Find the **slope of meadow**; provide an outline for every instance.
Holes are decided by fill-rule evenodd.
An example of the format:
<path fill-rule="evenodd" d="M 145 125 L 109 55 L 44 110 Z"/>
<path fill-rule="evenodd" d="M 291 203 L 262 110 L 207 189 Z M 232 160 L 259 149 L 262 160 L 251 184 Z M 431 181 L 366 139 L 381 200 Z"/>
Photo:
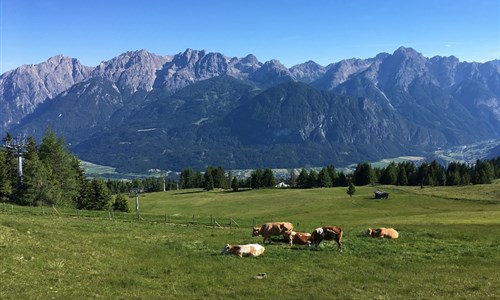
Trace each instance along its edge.
<path fill-rule="evenodd" d="M 475 299 L 500 298 L 497 268 L 500 262 L 500 182 L 490 185 L 459 187 L 420 188 L 387 186 L 379 187 L 359 187 L 351 199 L 343 188 L 300 190 L 291 189 L 283 190 L 270 189 L 235 192 L 194 190 L 149 194 L 139 197 L 142 220 L 135 220 L 135 213 L 121 214 L 95 213 L 20 207 L 0 206 L 0 299 L 86 299 L 91 298 L 114 299 L 213 299 L 238 298 L 261 299 L 295 299 L 302 298 L 323 299 L 410 298 L 414 299 L 445 298 Z M 308 250 L 301 246 L 289 247 L 277 237 L 271 245 L 266 245 L 266 252 L 259 258 L 241 258 L 219 255 L 225 243 L 262 243 L 262 237 L 251 237 L 252 224 L 281 220 L 292 222 L 301 231 L 310 231 L 321 225 L 338 225 L 344 229 L 344 253 L 339 255 L 334 244 L 326 242 L 317 250 Z M 364 229 L 380 226 L 395 227 L 400 233 L 399 240 L 380 240 L 363 237 Z M 373 200 L 373 190 L 381 188 L 391 193 L 389 200 Z M 252 278 L 259 273 L 267 273 L 267 278 L 260 280 Z M 209 226 L 215 220 L 226 228 Z M 134 207 L 135 200 L 132 196 L 129 207 Z M 228 226 L 231 217 L 235 222 Z"/>

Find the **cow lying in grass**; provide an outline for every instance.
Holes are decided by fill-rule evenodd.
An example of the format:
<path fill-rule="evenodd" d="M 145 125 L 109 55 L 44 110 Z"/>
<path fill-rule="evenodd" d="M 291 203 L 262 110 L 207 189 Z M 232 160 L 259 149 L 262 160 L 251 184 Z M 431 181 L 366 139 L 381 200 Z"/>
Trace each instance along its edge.
<path fill-rule="evenodd" d="M 258 244 L 235 245 L 233 245 L 227 244 L 222 251 L 222 254 L 233 254 L 238 256 L 241 257 L 245 256 L 256 257 L 264 253 L 265 249 L 264 247 Z"/>
<path fill-rule="evenodd" d="M 285 239 L 289 241 L 290 247 L 292 244 L 292 238 L 290 237 L 293 230 L 293 224 L 288 222 L 273 222 L 269 223 L 265 223 L 260 227 L 254 227 L 253 229 L 252 236 L 254 237 L 259 235 L 263 236 L 264 245 L 267 239 L 271 244 L 271 236 L 278 236 L 282 235 Z"/>
<path fill-rule="evenodd" d="M 399 233 L 396 230 L 392 228 L 380 228 L 372 229 L 370 227 L 366 233 L 367 236 L 374 238 L 382 238 L 386 237 L 392 239 L 396 239 L 399 237 Z"/>
<path fill-rule="evenodd" d="M 342 244 L 341 239 L 342 241 L 343 232 L 339 227 L 335 226 L 325 226 L 315 229 L 311 235 L 310 240 L 311 244 L 317 246 L 324 240 L 335 240 L 338 246 L 338 250 L 341 254 L 342 252 Z"/>
<path fill-rule="evenodd" d="M 293 244 L 304 245 L 309 245 L 312 243 L 310 242 L 311 234 L 309 233 L 292 231 L 290 236 Z"/>

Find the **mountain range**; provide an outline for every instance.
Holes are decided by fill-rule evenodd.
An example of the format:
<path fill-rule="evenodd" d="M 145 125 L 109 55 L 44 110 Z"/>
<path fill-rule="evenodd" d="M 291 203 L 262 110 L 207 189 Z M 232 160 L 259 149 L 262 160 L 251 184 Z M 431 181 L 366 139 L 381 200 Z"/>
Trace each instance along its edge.
<path fill-rule="evenodd" d="M 411 48 L 401 47 L 391 54 L 383 53 L 367 59 L 349 59 L 323 66 L 311 61 L 288 68 L 276 60 L 261 62 L 252 54 L 242 58 L 228 57 L 222 54 L 189 49 L 176 55 L 160 56 L 144 50 L 127 52 L 93 67 L 84 66 L 76 59 L 59 55 L 37 65 L 25 65 L 0 75 L 0 130 L 15 135 L 32 135 L 39 139 L 49 127 L 65 138 L 71 150 L 84 160 L 115 167 L 124 172 L 143 172 L 151 168 L 177 170 L 189 167 L 202 170 L 208 165 L 220 165 L 228 169 L 265 167 L 276 168 L 291 168 L 311 166 L 340 165 L 404 155 L 424 155 L 435 149 L 500 138 L 500 64 L 498 60 L 484 63 L 462 62 L 454 56 L 428 58 Z"/>

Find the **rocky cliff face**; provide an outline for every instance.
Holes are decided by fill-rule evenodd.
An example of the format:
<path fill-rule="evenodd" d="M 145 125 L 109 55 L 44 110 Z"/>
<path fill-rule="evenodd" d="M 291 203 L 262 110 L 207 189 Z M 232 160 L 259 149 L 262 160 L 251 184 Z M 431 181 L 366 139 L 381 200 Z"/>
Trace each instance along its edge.
<path fill-rule="evenodd" d="M 164 64 L 170 61 L 172 57 L 164 57 L 153 54 L 145 50 L 141 50 L 139 51 L 133 51 L 124 53 L 119 56 L 108 61 L 104 62 L 97 66 L 91 74 L 91 77 L 100 77 L 116 84 L 120 91 L 130 95 L 140 90 L 151 91 L 156 78 L 157 72 L 162 68 Z"/>
<path fill-rule="evenodd" d="M 290 68 L 291 74 L 299 81 L 306 83 L 310 83 L 324 76 L 326 72 L 331 66 L 325 67 L 318 64 L 311 60 L 305 63 L 296 65 Z"/>
<path fill-rule="evenodd" d="M 347 59 L 324 67 L 311 61 L 288 68 L 275 59 L 261 64 L 253 54 L 240 58 L 190 49 L 173 56 L 159 56 L 143 50 L 124 53 L 93 68 L 82 66 L 77 60 L 58 55 L 39 65 L 23 66 L 0 76 L 0 129 L 10 129 L 13 133 L 40 134 L 49 123 L 63 135 L 70 135 L 75 150 L 84 158 L 96 160 L 105 159 L 108 164 L 117 157 L 128 158 L 132 150 L 140 162 L 134 168 L 142 167 L 147 151 L 149 168 L 159 160 L 168 165 L 176 164 L 185 168 L 193 159 L 200 165 L 220 165 L 231 156 L 231 167 L 250 166 L 265 162 L 264 167 L 277 166 L 278 161 L 290 159 L 290 165 L 319 164 L 333 160 L 345 163 L 390 155 L 405 154 L 500 137 L 500 64 L 496 61 L 485 63 L 460 62 L 456 57 L 439 57 L 427 58 L 413 49 L 401 47 L 391 54 L 382 53 L 371 59 Z M 132 132 L 140 143 L 122 153 L 106 153 L 110 147 L 119 151 Z M 115 164 L 127 164 L 125 159 Z"/>
<path fill-rule="evenodd" d="M 24 65 L 14 70 L 5 73 L 0 76 L 0 130 L 4 130 L 10 125 L 18 122 L 25 116 L 32 112 L 41 103 L 48 98 L 52 98 L 71 87 L 73 85 L 86 79 L 94 68 L 83 66 L 78 60 L 60 55 L 58 55 L 40 64 L 34 65 Z"/>

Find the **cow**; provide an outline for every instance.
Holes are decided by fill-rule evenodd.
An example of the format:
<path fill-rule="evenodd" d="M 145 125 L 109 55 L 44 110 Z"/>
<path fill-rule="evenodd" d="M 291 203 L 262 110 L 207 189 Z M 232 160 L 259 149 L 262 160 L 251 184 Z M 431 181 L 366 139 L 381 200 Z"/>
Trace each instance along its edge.
<path fill-rule="evenodd" d="M 375 238 L 382 238 L 386 237 L 392 239 L 397 239 L 399 236 L 399 234 L 395 229 L 391 228 L 377 228 L 375 229 L 369 228 L 367 232 L 366 231 L 366 236 L 372 237 Z"/>
<path fill-rule="evenodd" d="M 259 244 L 234 245 L 227 244 L 223 249 L 221 253 L 222 254 L 233 254 L 239 256 L 240 258 L 244 256 L 255 257 L 256 257 L 264 253 L 265 249 L 264 247 Z"/>
<path fill-rule="evenodd" d="M 283 237 L 289 241 L 290 247 L 292 244 L 292 239 L 290 236 L 293 230 L 293 224 L 288 222 L 273 222 L 269 223 L 265 223 L 260 227 L 254 227 L 253 229 L 252 236 L 254 237 L 259 235 L 263 236 L 264 245 L 267 239 L 271 244 L 271 236 L 276 236 L 283 235 Z"/>
<path fill-rule="evenodd" d="M 340 227 L 334 226 L 321 226 L 323 227 L 316 228 L 312 233 L 310 239 L 311 244 L 317 246 L 324 240 L 335 240 L 338 246 L 338 250 L 341 254 L 342 252 L 342 244 L 341 239 L 342 241 L 343 232 Z"/>
<path fill-rule="evenodd" d="M 311 235 L 310 233 L 298 232 L 292 231 L 291 234 L 292 244 L 305 245 L 310 245 L 311 243 L 310 241 Z"/>

